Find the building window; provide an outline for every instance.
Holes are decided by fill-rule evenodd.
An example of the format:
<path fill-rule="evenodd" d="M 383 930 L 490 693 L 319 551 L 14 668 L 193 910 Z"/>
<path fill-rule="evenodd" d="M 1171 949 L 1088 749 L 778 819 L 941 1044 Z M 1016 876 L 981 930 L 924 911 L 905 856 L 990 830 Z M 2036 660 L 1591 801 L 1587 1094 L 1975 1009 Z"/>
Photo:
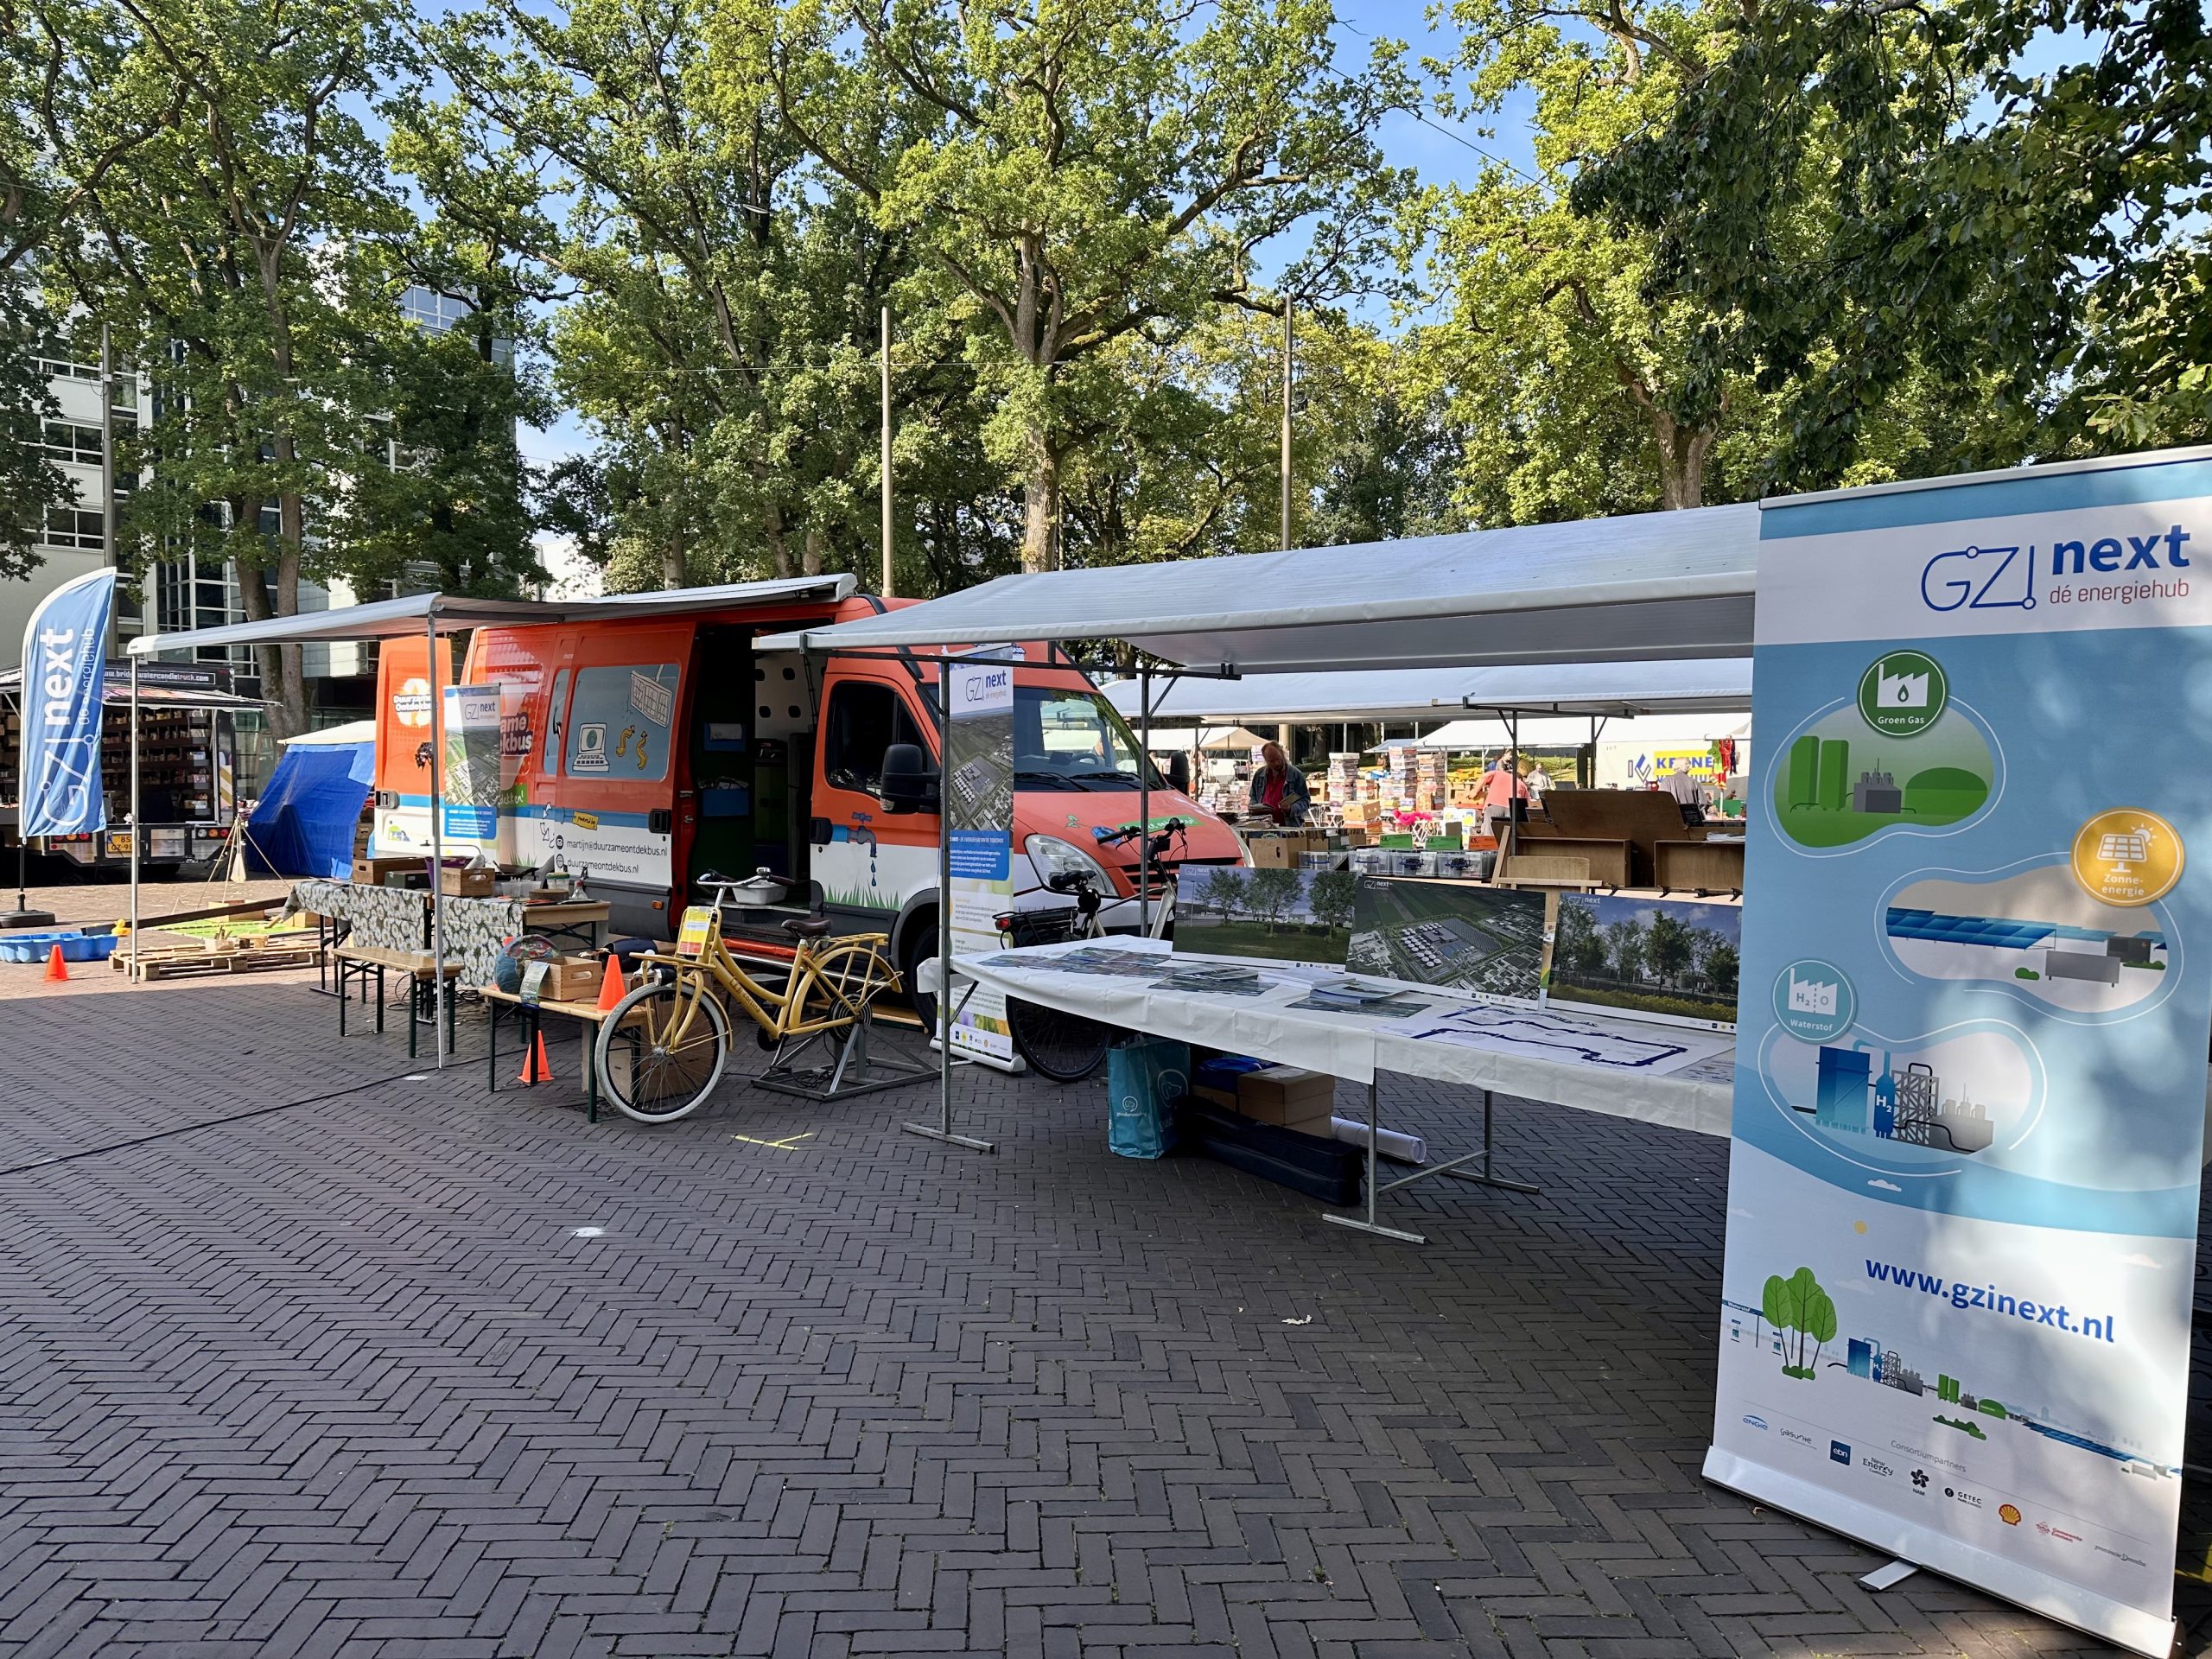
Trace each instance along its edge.
<path fill-rule="evenodd" d="M 104 550 L 105 544 L 104 519 L 101 512 L 51 507 L 46 513 L 41 541 L 46 545 L 95 551 Z"/>
<path fill-rule="evenodd" d="M 433 333 L 444 333 L 457 327 L 472 315 L 474 309 L 464 299 L 436 293 L 416 285 L 404 290 L 399 302 L 403 316 Z"/>
<path fill-rule="evenodd" d="M 99 428 L 64 422 L 49 421 L 43 423 L 43 449 L 58 460 L 99 467 L 102 460 L 102 435 Z"/>
<path fill-rule="evenodd" d="M 68 342 L 49 335 L 40 341 L 36 353 L 36 366 L 39 372 L 51 378 L 67 378 L 95 382 L 100 378 L 97 363 L 88 364 L 73 361 Z"/>

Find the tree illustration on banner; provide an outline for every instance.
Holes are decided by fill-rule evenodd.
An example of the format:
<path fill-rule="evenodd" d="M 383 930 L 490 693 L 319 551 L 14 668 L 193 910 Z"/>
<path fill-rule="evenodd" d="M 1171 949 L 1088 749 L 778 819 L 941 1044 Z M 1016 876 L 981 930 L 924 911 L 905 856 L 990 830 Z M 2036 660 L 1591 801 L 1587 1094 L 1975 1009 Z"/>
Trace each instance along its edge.
<path fill-rule="evenodd" d="M 1795 1336 L 1785 1355 L 1784 1375 L 1806 1380 L 1815 1379 L 1820 1348 L 1835 1337 L 1838 1326 L 1835 1306 L 1808 1267 L 1801 1266 L 1789 1279 L 1771 1274 L 1764 1286 L 1761 1311 L 1767 1323 Z M 1806 1351 L 1808 1338 L 1813 1346 L 1809 1359 Z"/>

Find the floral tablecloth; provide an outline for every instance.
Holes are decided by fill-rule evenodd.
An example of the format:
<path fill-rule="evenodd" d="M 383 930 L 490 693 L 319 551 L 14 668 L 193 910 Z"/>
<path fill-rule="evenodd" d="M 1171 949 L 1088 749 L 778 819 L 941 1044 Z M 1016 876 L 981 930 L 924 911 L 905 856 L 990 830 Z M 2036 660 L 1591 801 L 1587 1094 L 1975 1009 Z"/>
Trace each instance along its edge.
<path fill-rule="evenodd" d="M 315 878 L 296 882 L 290 895 L 289 910 L 349 921 L 354 943 L 385 949 L 418 950 L 429 948 L 429 895 L 423 890 L 368 886 Z M 524 933 L 522 901 L 509 898 L 464 898 L 448 895 L 443 901 L 446 957 L 461 964 L 461 984 L 477 987 L 492 982 L 494 963 L 506 942 Z"/>

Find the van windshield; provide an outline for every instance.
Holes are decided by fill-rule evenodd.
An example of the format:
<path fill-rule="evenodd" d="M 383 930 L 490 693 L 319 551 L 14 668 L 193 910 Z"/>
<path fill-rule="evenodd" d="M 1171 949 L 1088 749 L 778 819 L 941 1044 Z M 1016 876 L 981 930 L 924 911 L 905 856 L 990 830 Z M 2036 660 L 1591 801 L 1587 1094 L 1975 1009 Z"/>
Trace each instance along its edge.
<path fill-rule="evenodd" d="M 1015 781 L 1018 789 L 1135 790 L 1140 788 L 1138 745 L 1122 718 L 1103 696 L 1087 690 L 1040 688 L 1016 683 L 1014 722 Z M 1156 768 L 1150 770 L 1150 788 L 1166 788 Z"/>

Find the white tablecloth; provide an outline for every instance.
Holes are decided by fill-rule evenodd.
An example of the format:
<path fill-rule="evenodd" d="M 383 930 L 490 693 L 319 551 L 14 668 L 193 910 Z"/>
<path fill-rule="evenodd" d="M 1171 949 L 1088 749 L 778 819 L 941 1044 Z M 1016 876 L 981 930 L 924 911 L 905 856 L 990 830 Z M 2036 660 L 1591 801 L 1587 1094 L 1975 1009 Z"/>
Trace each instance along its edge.
<path fill-rule="evenodd" d="M 955 972 L 1014 997 L 1089 1016 L 1106 1024 L 1302 1067 L 1365 1084 L 1381 1070 L 1432 1078 L 1721 1137 L 1728 1135 L 1733 1071 L 1732 1033 L 1472 1000 L 1425 986 L 1357 976 L 1360 986 L 1388 987 L 1395 994 L 1381 1007 L 1361 1009 L 1311 1006 L 1313 993 L 1347 981 L 1338 969 L 1173 952 L 1160 941 L 1117 938 L 1107 941 L 1074 942 L 958 958 Z M 1258 977 L 1250 995 L 1203 987 L 1205 969 L 1251 969 Z"/>

